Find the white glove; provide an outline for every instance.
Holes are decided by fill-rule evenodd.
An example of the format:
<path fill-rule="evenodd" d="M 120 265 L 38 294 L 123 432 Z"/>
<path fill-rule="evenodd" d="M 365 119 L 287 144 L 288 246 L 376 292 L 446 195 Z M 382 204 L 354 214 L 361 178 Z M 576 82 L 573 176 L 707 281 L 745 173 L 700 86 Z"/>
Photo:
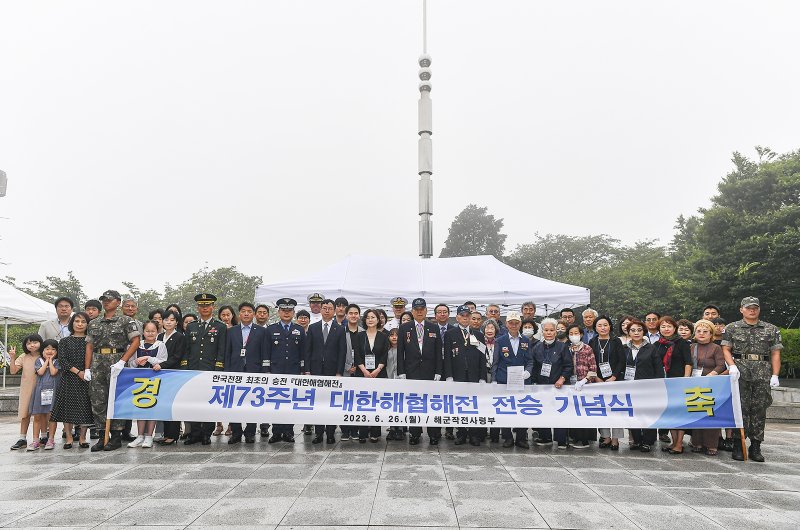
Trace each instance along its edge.
<path fill-rule="evenodd" d="M 440 381 L 441 379 L 441 375 L 439 374 L 435 374 L 434 379 L 432 380 L 436 381 Z"/>
<path fill-rule="evenodd" d="M 445 379 L 447 380 L 445 381 L 449 382 L 453 382 L 453 378 L 451 377 L 449 377 Z"/>
<path fill-rule="evenodd" d="M 581 391 L 583 387 L 587 382 L 587 380 L 586 379 L 582 379 L 576 382 L 574 387 L 576 391 Z"/>
<path fill-rule="evenodd" d="M 772 375 L 770 381 L 770 386 L 774 388 L 778 387 L 780 386 L 779 379 L 778 375 Z"/>
<path fill-rule="evenodd" d="M 524 379 L 528 379 L 532 376 L 531 375 L 528 371 L 524 371 L 523 374 Z"/>
<path fill-rule="evenodd" d="M 486 380 L 482 379 L 480 379 L 479 382 L 481 384 L 486 384 Z"/>
<path fill-rule="evenodd" d="M 406 378 L 406 374 L 400 374 L 395 378 L 400 379 L 401 379 L 405 380 Z"/>
<path fill-rule="evenodd" d="M 491 384 L 493 385 L 497 385 L 499 383 L 495 380 L 493 380 Z"/>
<path fill-rule="evenodd" d="M 112 366 L 114 367 L 112 368 L 119 370 L 123 369 L 125 366 L 125 362 L 121 360 L 120 360 Z"/>
<path fill-rule="evenodd" d="M 87 369 L 84 370 L 84 381 L 91 381 L 91 370 L 87 368 Z"/>
<path fill-rule="evenodd" d="M 730 377 L 731 376 L 732 380 L 736 381 L 739 379 L 740 375 L 740 371 L 739 371 L 737 366 L 735 365 L 732 365 L 728 366 L 728 368 Z"/>

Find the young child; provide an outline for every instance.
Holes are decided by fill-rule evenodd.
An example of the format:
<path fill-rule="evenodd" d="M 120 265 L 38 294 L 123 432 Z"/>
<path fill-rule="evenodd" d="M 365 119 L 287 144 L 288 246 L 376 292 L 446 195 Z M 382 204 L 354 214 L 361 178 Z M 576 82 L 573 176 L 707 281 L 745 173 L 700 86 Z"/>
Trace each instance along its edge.
<path fill-rule="evenodd" d="M 168 354 L 166 346 L 162 341 L 157 339 L 159 332 L 158 323 L 152 320 L 148 320 L 143 325 L 143 340 L 134 356 L 132 356 L 128 362 L 128 367 L 135 368 L 150 368 L 157 371 L 160 370 L 160 363 L 166 361 Z M 155 420 L 137 420 L 137 429 L 138 433 L 137 438 L 128 444 L 129 448 L 141 447 L 150 449 L 153 445 L 153 434 L 156 422 Z"/>
<path fill-rule="evenodd" d="M 58 342 L 52 338 L 42 342 L 42 356 L 35 360 L 34 366 L 37 377 L 36 384 L 34 388 L 29 411 L 33 419 L 34 429 L 34 435 L 39 432 L 48 434 L 44 450 L 52 450 L 54 446 L 54 438 L 57 423 L 48 421 L 53 407 L 55 391 L 60 379 L 60 369 L 57 358 Z M 40 442 L 35 440 L 32 444 L 27 447 L 27 451 L 34 451 L 40 448 Z"/>
<path fill-rule="evenodd" d="M 23 354 L 17 357 L 15 347 L 9 347 L 10 362 L 9 368 L 12 375 L 22 371 L 19 396 L 18 415 L 20 422 L 20 438 L 10 449 L 15 450 L 27 448 L 27 433 L 30 423 L 30 404 L 37 378 L 34 364 L 40 356 L 41 346 L 43 339 L 39 334 L 33 334 L 25 337 L 22 342 Z M 38 435 L 34 432 L 34 438 Z"/>

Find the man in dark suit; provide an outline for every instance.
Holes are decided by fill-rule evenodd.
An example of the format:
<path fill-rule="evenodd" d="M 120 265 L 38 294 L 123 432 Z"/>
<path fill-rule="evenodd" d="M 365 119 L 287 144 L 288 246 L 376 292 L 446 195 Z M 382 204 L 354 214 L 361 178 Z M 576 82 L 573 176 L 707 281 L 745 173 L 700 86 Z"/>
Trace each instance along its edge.
<path fill-rule="evenodd" d="M 305 347 L 305 332 L 302 327 L 292 321 L 297 303 L 293 298 L 281 298 L 276 303 L 280 320 L 266 328 L 268 337 L 265 363 L 266 373 L 293 375 L 299 375 L 306 372 L 304 355 Z M 290 424 L 273 424 L 273 434 L 267 442 L 274 443 L 282 440 L 294 444 L 294 426 Z"/>
<path fill-rule="evenodd" d="M 248 302 L 244 302 L 239 305 L 239 323 L 228 330 L 227 337 L 225 360 L 225 367 L 227 371 L 254 373 L 264 373 L 266 369 L 267 334 L 266 329 L 254 323 L 255 306 Z M 232 435 L 228 441 L 229 444 L 236 444 L 241 442 L 242 436 L 242 423 L 231 423 Z M 244 433 L 245 443 L 255 443 L 256 423 L 247 423 Z"/>
<path fill-rule="evenodd" d="M 427 380 L 440 381 L 443 373 L 443 365 L 442 342 L 438 326 L 432 322 L 426 320 L 427 310 L 426 300 L 417 297 L 412 303 L 412 313 L 414 320 L 400 326 L 397 349 L 398 379 Z M 431 445 L 438 445 L 441 434 L 441 428 L 427 427 Z M 421 427 L 410 427 L 410 445 L 418 445 L 422 430 Z"/>
<path fill-rule="evenodd" d="M 457 316 L 458 326 L 453 327 L 446 332 L 444 340 L 444 370 L 447 381 L 467 382 L 476 383 L 487 381 L 487 370 L 485 354 L 486 349 L 484 335 L 479 331 L 471 330 L 469 325 L 471 314 L 470 308 L 463 304 L 457 310 Z M 468 436 L 471 445 L 479 446 L 484 429 L 458 427 L 455 445 L 465 444 Z"/>
<path fill-rule="evenodd" d="M 440 303 L 434 307 L 434 318 L 440 332 L 440 337 L 444 343 L 445 335 L 447 331 L 455 326 L 449 323 L 450 313 L 449 307 L 445 304 Z M 454 431 L 453 427 L 445 427 L 445 438 L 449 440 L 454 440 Z M 443 347 L 443 360 L 445 353 Z"/>
<path fill-rule="evenodd" d="M 326 298 L 321 304 L 321 320 L 309 326 L 305 343 L 305 373 L 309 375 L 335 376 L 341 377 L 344 367 L 346 351 L 345 328 L 336 322 L 334 301 Z M 311 443 L 316 444 L 322 443 L 324 430 L 328 444 L 334 444 L 336 425 L 315 425 L 315 435 Z"/>

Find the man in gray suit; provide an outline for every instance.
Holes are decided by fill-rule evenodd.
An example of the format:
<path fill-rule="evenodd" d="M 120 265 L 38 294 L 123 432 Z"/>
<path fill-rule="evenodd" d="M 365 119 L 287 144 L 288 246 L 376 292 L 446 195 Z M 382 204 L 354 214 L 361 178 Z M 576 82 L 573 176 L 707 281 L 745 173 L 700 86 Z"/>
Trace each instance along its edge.
<path fill-rule="evenodd" d="M 53 339 L 58 341 L 70 335 L 68 326 L 74 307 L 74 303 L 69 297 L 63 296 L 57 299 L 54 304 L 56 311 L 57 319 L 41 323 L 38 334 L 45 340 Z"/>

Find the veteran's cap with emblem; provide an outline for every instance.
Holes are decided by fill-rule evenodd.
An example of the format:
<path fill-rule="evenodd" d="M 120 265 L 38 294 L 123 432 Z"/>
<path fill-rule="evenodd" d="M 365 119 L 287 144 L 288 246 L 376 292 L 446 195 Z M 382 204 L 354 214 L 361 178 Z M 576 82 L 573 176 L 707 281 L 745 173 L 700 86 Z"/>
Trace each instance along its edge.
<path fill-rule="evenodd" d="M 102 301 L 116 299 L 121 301 L 121 296 L 119 292 L 115 290 L 107 290 L 100 296 L 99 300 Z"/>
<path fill-rule="evenodd" d="M 276 301 L 276 305 L 280 310 L 294 309 L 298 303 L 294 299 L 290 298 L 282 298 Z"/>
<path fill-rule="evenodd" d="M 428 307 L 424 298 L 415 298 L 412 302 L 412 308 L 416 309 L 419 308 L 423 308 Z"/>
<path fill-rule="evenodd" d="M 408 300 L 406 298 L 398 296 L 390 300 L 390 304 L 394 307 L 404 307 L 408 304 Z"/>
<path fill-rule="evenodd" d="M 308 303 L 319 303 L 324 302 L 325 298 L 322 294 L 318 293 L 315 292 L 308 296 L 307 299 Z"/>
<path fill-rule="evenodd" d="M 746 307 L 755 305 L 760 307 L 760 303 L 758 297 L 754 297 L 750 296 L 752 297 L 746 297 L 742 299 L 741 303 L 741 307 Z"/>
<path fill-rule="evenodd" d="M 506 322 L 515 320 L 521 322 L 521 318 L 519 313 L 516 311 L 511 311 L 507 314 L 506 318 Z"/>
<path fill-rule="evenodd" d="M 467 305 L 460 305 L 457 309 L 457 314 L 461 315 L 462 314 L 470 314 L 471 312 L 471 308 Z"/>
<path fill-rule="evenodd" d="M 199 293 L 194 298 L 195 302 L 199 305 L 211 305 L 218 300 L 215 295 L 208 293 Z"/>

